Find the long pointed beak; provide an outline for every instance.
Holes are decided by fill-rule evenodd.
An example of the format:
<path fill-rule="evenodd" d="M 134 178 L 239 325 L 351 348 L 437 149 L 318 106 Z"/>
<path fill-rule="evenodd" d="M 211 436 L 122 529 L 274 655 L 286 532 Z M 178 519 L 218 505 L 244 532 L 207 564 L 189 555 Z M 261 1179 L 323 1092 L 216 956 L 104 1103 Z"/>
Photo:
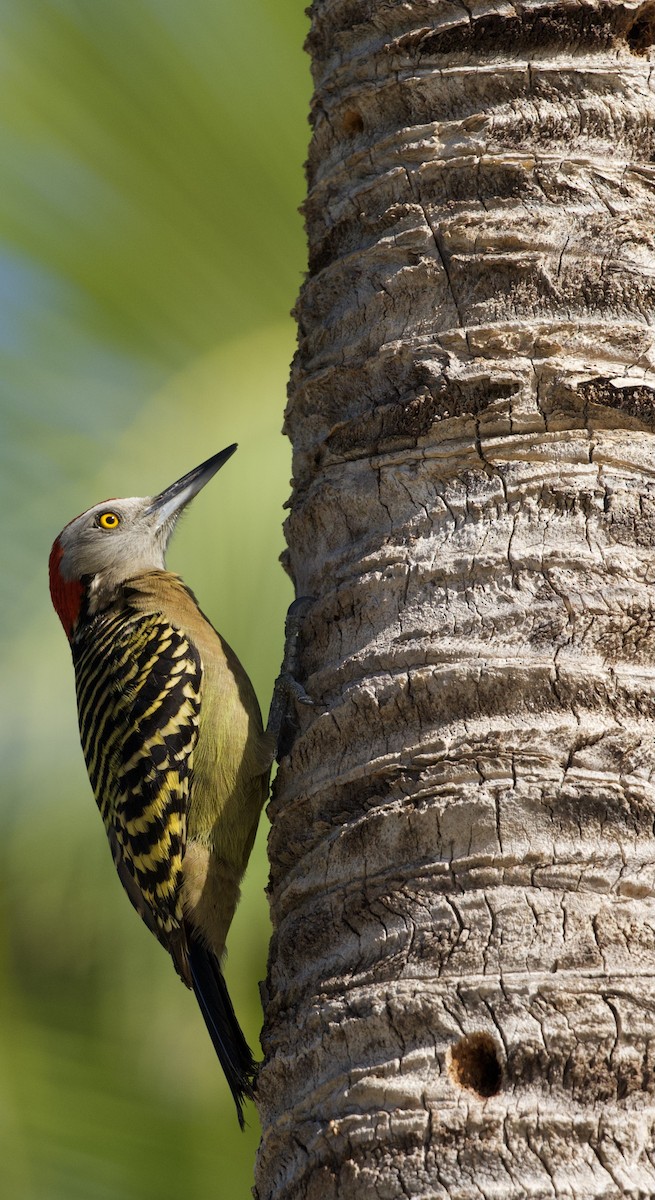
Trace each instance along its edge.
<path fill-rule="evenodd" d="M 237 449 L 237 444 L 232 444 L 189 472 L 152 499 L 144 515 L 155 517 L 155 528 L 160 529 L 170 522 L 175 520 L 184 507 L 189 503 L 227 461 Z"/>

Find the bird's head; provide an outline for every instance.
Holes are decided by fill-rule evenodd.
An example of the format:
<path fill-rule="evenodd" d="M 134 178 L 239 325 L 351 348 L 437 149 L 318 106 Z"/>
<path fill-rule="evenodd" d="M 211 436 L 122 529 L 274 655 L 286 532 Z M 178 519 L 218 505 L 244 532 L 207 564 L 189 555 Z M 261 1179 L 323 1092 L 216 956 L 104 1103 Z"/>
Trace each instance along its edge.
<path fill-rule="evenodd" d="M 134 497 L 109 500 L 95 505 L 66 525 L 53 544 L 49 562 L 50 588 L 53 603 L 68 637 L 72 637 L 85 599 L 113 592 L 125 581 L 145 571 L 164 568 L 167 545 L 182 510 L 231 456 L 237 447 L 233 444 L 189 472 L 155 497 Z"/>

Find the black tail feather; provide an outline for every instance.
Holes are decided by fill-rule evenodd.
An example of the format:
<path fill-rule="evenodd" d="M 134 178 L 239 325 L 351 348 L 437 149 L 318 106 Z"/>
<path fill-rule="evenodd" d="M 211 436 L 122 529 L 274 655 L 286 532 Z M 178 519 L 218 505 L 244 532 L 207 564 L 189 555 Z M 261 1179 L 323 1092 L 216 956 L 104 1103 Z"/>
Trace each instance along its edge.
<path fill-rule="evenodd" d="M 188 932 L 188 955 L 193 988 L 209 1033 L 235 1102 L 240 1127 L 244 1128 L 243 1100 L 252 1099 L 256 1067 L 252 1054 L 236 1017 L 219 962 L 213 952 L 204 946 L 194 933 Z"/>

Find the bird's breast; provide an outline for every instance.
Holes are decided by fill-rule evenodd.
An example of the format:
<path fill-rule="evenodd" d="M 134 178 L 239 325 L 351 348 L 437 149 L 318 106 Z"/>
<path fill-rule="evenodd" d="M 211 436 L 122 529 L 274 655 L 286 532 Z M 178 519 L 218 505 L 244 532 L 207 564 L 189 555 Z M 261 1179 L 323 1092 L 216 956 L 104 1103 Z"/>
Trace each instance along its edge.
<path fill-rule="evenodd" d="M 193 596 L 178 577 L 167 572 L 153 571 L 129 584 L 130 601 L 138 607 L 155 607 L 181 630 L 200 656 L 202 671 L 198 738 L 194 753 L 188 817 L 188 839 L 208 847 L 233 869 L 243 872 L 261 810 L 267 794 L 272 751 L 269 739 L 263 731 L 260 709 L 250 680 L 236 655 L 203 614 Z"/>

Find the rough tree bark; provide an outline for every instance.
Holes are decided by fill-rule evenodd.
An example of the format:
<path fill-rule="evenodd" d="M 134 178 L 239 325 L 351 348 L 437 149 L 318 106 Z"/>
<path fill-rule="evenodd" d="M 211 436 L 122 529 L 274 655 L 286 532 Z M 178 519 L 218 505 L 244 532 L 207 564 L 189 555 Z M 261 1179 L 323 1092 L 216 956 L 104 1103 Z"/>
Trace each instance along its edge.
<path fill-rule="evenodd" d="M 654 100 L 650 67 L 655 7 L 611 2 L 315 0 L 309 41 L 315 84 L 306 214 L 311 264 L 298 306 L 299 346 L 291 381 L 287 427 L 294 444 L 294 489 L 287 529 L 290 568 L 298 593 L 317 597 L 303 628 L 303 678 L 315 701 L 283 762 L 272 807 L 270 895 L 274 927 L 265 1009 L 265 1062 L 258 1087 L 264 1134 L 256 1173 L 258 1200 L 603 1198 L 655 1196 L 655 621 Z"/>

